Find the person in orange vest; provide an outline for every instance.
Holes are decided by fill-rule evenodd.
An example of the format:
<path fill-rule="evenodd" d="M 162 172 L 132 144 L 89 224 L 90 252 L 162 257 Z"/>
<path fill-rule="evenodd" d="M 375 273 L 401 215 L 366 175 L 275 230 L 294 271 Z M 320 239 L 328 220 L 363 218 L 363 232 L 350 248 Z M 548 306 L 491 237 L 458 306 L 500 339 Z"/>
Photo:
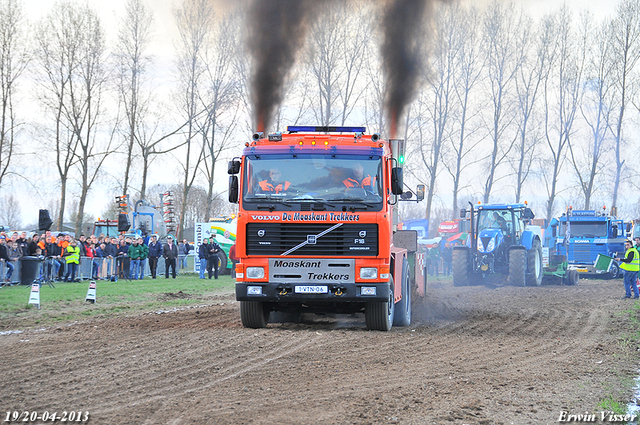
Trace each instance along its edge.
<path fill-rule="evenodd" d="M 263 193 L 272 193 L 279 194 L 287 191 L 290 186 L 290 182 L 287 181 L 281 182 L 281 173 L 279 169 L 274 168 L 270 170 L 268 179 L 260 181 L 259 186 Z"/>
<path fill-rule="evenodd" d="M 343 184 L 348 188 L 362 188 L 370 192 L 372 192 L 373 183 L 375 182 L 375 178 L 372 178 L 368 173 L 365 177 L 363 166 L 359 163 L 355 163 L 353 167 L 353 178 L 348 178 L 343 180 Z"/>

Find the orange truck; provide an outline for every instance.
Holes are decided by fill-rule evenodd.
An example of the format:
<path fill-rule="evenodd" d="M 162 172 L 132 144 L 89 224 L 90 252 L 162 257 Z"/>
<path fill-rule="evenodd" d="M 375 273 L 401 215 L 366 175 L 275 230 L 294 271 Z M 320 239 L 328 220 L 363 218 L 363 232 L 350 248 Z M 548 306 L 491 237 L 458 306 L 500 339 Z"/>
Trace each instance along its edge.
<path fill-rule="evenodd" d="M 411 292 L 422 294 L 423 288 L 416 288 L 413 252 L 417 251 L 417 234 L 413 231 L 396 231 L 398 201 L 412 199 L 414 191 L 403 191 L 402 169 L 404 144 L 402 140 L 383 141 L 378 134 L 365 135 L 365 127 L 325 127 L 289 126 L 286 133 L 256 134 L 245 145 L 242 156 L 229 162 L 229 201 L 238 204 L 236 248 L 236 298 L 240 303 L 242 326 L 261 329 L 269 324 L 270 315 L 295 318 L 304 312 L 343 314 L 364 313 L 366 325 L 369 329 L 387 331 L 394 325 L 407 327 L 411 322 Z M 415 193 L 418 202 L 424 197 L 424 186 L 419 185 Z"/>

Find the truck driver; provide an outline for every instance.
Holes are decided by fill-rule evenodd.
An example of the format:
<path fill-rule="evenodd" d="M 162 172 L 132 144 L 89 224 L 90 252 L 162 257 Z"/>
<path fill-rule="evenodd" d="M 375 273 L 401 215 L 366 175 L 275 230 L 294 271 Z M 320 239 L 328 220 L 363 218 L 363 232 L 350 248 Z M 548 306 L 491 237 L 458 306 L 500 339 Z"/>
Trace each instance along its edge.
<path fill-rule="evenodd" d="M 369 192 L 373 192 L 372 184 L 375 182 L 375 178 L 372 178 L 368 173 L 365 177 L 363 166 L 359 163 L 355 163 L 353 167 L 353 177 L 348 178 L 343 180 L 343 184 L 348 188 L 362 188 Z"/>
<path fill-rule="evenodd" d="M 259 183 L 260 190 L 264 193 L 272 193 L 279 194 L 287 191 L 290 186 L 290 182 L 287 181 L 281 182 L 281 174 L 280 170 L 276 168 L 272 168 L 269 172 L 269 178 L 261 181 Z"/>

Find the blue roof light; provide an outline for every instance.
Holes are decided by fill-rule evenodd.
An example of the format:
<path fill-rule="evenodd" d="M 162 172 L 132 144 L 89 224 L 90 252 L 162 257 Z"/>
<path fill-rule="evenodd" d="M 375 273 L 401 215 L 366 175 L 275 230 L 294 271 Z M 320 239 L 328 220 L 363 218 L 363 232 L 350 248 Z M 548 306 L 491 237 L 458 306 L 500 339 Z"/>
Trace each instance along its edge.
<path fill-rule="evenodd" d="M 305 132 L 320 132 L 324 133 L 329 132 L 338 132 L 361 133 L 366 133 L 366 127 L 349 127 L 327 126 L 288 126 L 286 130 L 290 133 Z"/>

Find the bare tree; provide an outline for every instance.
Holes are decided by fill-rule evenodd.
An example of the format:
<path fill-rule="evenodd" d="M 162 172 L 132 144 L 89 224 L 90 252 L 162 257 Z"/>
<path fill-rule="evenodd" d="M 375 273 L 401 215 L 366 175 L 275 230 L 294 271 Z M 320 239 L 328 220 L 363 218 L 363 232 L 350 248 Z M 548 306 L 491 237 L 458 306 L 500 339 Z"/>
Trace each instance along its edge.
<path fill-rule="evenodd" d="M 221 155 L 228 149 L 234 132 L 238 109 L 234 104 L 238 93 L 238 82 L 232 75 L 234 57 L 237 53 L 239 48 L 236 29 L 240 27 L 237 15 L 228 15 L 219 18 L 213 30 L 211 48 L 206 50 L 205 68 L 206 66 L 204 88 L 201 98 L 204 115 L 202 127 L 202 133 L 205 155 L 203 162 L 204 173 L 208 183 L 207 190 L 207 200 L 204 218 L 209 219 L 214 201 L 214 181 L 216 164 Z M 225 121 L 224 114 L 229 114 Z"/>
<path fill-rule="evenodd" d="M 601 29 L 593 28 L 592 18 L 583 23 L 587 26 L 581 35 L 589 38 L 589 42 L 584 42 L 582 46 L 587 47 L 589 60 L 586 66 L 585 85 L 585 90 L 580 108 L 583 117 L 590 130 L 590 137 L 587 143 L 577 143 L 572 139 L 568 145 L 569 154 L 579 186 L 584 196 L 584 209 L 590 209 L 591 200 L 595 189 L 596 178 L 600 175 L 602 166 L 601 162 L 605 149 L 605 140 L 611 124 L 611 115 L 613 111 L 613 84 L 613 64 L 611 54 L 611 25 L 606 21 Z"/>
<path fill-rule="evenodd" d="M 98 128 L 103 110 L 102 98 L 105 88 L 107 73 L 104 62 L 105 58 L 105 50 L 104 31 L 96 12 L 85 6 L 76 8 L 76 23 L 81 39 L 77 68 L 70 83 L 69 98 L 64 110 L 69 125 L 78 141 L 78 148 L 76 152 L 78 159 L 77 163 L 80 173 L 80 193 L 77 217 L 75 223 L 76 234 L 80 234 L 84 220 L 85 207 L 89 191 L 96 179 L 103 163 L 111 152 L 113 138 L 113 131 L 107 135 L 105 141 Z"/>
<path fill-rule="evenodd" d="M 150 42 L 150 31 L 153 20 L 152 13 L 146 8 L 141 0 L 128 0 L 125 6 L 125 14 L 120 23 L 115 56 L 117 60 L 118 77 L 117 84 L 120 100 L 126 116 L 125 143 L 126 148 L 125 155 L 125 169 L 122 193 L 127 194 L 133 157 L 133 151 L 136 141 L 140 139 L 140 125 L 146 118 L 149 106 L 148 92 L 143 92 L 146 79 L 147 67 L 151 62 L 151 58 L 146 52 Z"/>
<path fill-rule="evenodd" d="M 524 25 L 521 31 L 522 40 L 519 45 L 523 50 L 522 55 L 523 61 L 518 70 L 515 82 L 515 89 L 517 94 L 518 126 L 518 137 L 511 162 L 516 178 L 515 202 L 520 203 L 524 184 L 529 176 L 534 160 L 536 148 L 541 140 L 541 136 L 536 126 L 532 126 L 536 104 L 541 90 L 544 76 L 548 74 L 552 59 L 549 45 L 553 40 L 554 33 L 553 22 L 549 17 L 544 17 L 540 23 L 538 30 L 533 32 L 533 21 L 528 18 L 524 20 Z"/>
<path fill-rule="evenodd" d="M 455 19 L 455 34 L 459 39 L 456 43 L 459 47 L 460 51 L 456 58 L 456 63 L 454 67 L 454 84 L 456 108 L 452 117 L 456 131 L 449 140 L 451 145 L 444 152 L 446 160 L 443 161 L 443 165 L 451 176 L 453 181 L 453 189 L 452 214 L 457 214 L 459 204 L 458 200 L 459 192 L 463 187 L 462 174 L 465 169 L 477 161 L 468 159 L 476 145 L 482 142 L 482 138 L 472 139 L 477 131 L 477 127 L 468 128 L 469 124 L 478 114 L 471 104 L 473 93 L 481 80 L 483 66 L 480 48 L 480 14 L 476 8 L 463 9 L 457 2 L 447 5 Z"/>
<path fill-rule="evenodd" d="M 204 55 L 210 38 L 214 15 L 213 11 L 208 0 L 184 0 L 181 8 L 175 10 L 174 14 L 180 37 L 177 62 L 181 94 L 178 100 L 186 123 L 185 130 L 185 155 L 181 166 L 184 177 L 182 185 L 182 205 L 186 205 L 190 190 L 194 183 L 201 163 L 204 159 L 205 151 L 203 143 L 197 139 L 201 134 L 197 120 L 200 101 L 200 93 L 205 71 Z M 182 237 L 185 220 L 185 209 L 179 209 L 178 238 Z"/>
<path fill-rule="evenodd" d="M 4 225 L 11 229 L 19 229 L 22 227 L 21 216 L 22 216 L 19 203 L 15 197 L 14 198 L 13 194 L 7 196 L 2 199 L 2 206 L 3 206 L 0 210 L 0 224 Z"/>
<path fill-rule="evenodd" d="M 614 136 L 615 162 L 616 166 L 613 192 L 612 207 L 617 207 L 618 192 L 625 162 L 624 155 L 626 141 L 623 135 L 626 108 L 629 101 L 629 91 L 632 73 L 640 57 L 640 0 L 624 0 L 619 3 L 616 16 L 612 23 L 612 50 L 614 54 L 616 83 L 616 97 L 619 110 L 615 123 Z"/>
<path fill-rule="evenodd" d="M 440 171 L 438 167 L 441 162 L 442 150 L 445 143 L 450 140 L 452 131 L 451 124 L 453 106 L 455 99 L 455 70 L 461 50 L 461 40 L 458 36 L 457 16 L 449 8 L 445 8 L 442 12 L 437 14 L 434 23 L 435 27 L 432 51 L 432 63 L 430 69 L 430 77 L 425 91 L 418 99 L 418 109 L 417 113 L 419 154 L 421 159 L 421 164 L 427 172 L 426 182 L 428 187 L 425 217 L 429 220 L 433 200 L 436 189 L 436 179 Z M 432 130 L 423 129 L 424 124 Z"/>
<path fill-rule="evenodd" d="M 522 14 L 518 14 L 514 4 L 503 5 L 495 1 L 489 6 L 486 16 L 484 26 L 484 33 L 487 61 L 486 65 L 489 100 L 491 104 L 491 116 L 487 125 L 491 141 L 491 149 L 486 161 L 487 176 L 484 185 L 483 202 L 488 203 L 495 182 L 497 169 L 506 158 L 512 148 L 515 141 L 515 135 L 508 133 L 515 115 L 513 111 L 514 103 L 512 86 L 523 59 L 522 37 L 519 35 L 525 24 Z"/>
<path fill-rule="evenodd" d="M 60 196 L 59 211 L 57 215 L 57 229 L 62 231 L 67 192 L 67 187 L 71 169 L 77 160 L 75 155 L 78 144 L 76 135 L 69 126 L 65 118 L 68 96 L 72 79 L 79 65 L 77 59 L 80 55 L 81 29 L 76 26 L 76 3 L 63 2 L 55 4 L 52 10 L 39 24 L 35 35 L 36 41 L 36 51 L 35 56 L 39 65 L 36 79 L 41 90 L 39 100 L 52 120 L 51 130 L 51 143 L 55 152 L 56 166 L 60 180 Z"/>
<path fill-rule="evenodd" d="M 552 54 L 556 59 L 549 75 L 545 76 L 545 84 L 544 101 L 545 138 L 551 155 L 551 159 L 542 164 L 543 173 L 548 197 L 546 208 L 546 219 L 549 220 L 553 217 L 555 200 L 558 193 L 558 181 L 565 158 L 565 150 L 573 134 L 573 128 L 580 101 L 583 79 L 582 75 L 585 64 L 585 49 L 576 44 L 576 39 L 580 39 L 572 25 L 572 16 L 567 7 L 563 6 L 557 15 L 557 21 L 558 29 L 555 42 L 549 45 L 549 49 L 557 49 L 557 53 Z"/>
<path fill-rule="evenodd" d="M 21 76 L 28 62 L 27 52 L 25 46 L 25 37 L 23 32 L 24 24 L 23 13 L 18 0 L 1 0 L 0 5 L 0 104 L 1 109 L 0 118 L 0 188 L 4 179 L 9 175 L 11 162 L 13 158 L 18 125 L 18 120 L 15 114 L 14 105 L 17 79 Z"/>
<path fill-rule="evenodd" d="M 328 3 L 322 19 L 314 21 L 309 36 L 306 55 L 307 59 L 306 63 L 317 87 L 317 102 L 312 109 L 318 123 L 325 126 L 335 124 L 344 125 L 362 95 L 362 91 L 357 89 L 361 72 L 365 63 L 365 46 L 369 43 L 370 29 L 368 22 L 371 16 L 370 11 L 365 3 L 361 1 L 356 3 L 350 2 L 334 2 Z M 365 13 L 356 13 L 356 10 L 360 11 Z M 352 29 L 359 28 L 358 32 Z"/>

